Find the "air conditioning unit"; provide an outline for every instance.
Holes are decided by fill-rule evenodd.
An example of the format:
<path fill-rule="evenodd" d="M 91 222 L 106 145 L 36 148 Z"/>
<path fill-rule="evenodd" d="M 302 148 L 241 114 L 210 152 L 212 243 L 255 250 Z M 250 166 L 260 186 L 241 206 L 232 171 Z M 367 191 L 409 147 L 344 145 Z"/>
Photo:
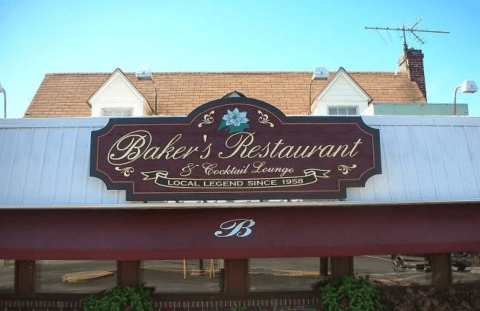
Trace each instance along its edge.
<path fill-rule="evenodd" d="M 136 71 L 136 75 L 137 79 L 151 79 L 152 77 L 152 73 L 150 69 L 146 67 L 141 67 L 140 69 Z"/>
<path fill-rule="evenodd" d="M 316 67 L 314 70 L 313 77 L 312 75 L 312 80 L 322 80 L 328 79 L 329 75 L 328 70 L 324 67 Z"/>

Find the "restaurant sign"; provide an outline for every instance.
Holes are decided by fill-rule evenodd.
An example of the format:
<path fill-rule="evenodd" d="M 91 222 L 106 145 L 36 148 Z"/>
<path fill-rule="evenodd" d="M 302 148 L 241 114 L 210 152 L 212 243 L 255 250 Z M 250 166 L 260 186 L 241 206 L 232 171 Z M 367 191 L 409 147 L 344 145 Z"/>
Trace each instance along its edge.
<path fill-rule="evenodd" d="M 219 99 L 202 105 L 185 117 L 112 118 L 105 127 L 92 133 L 91 156 L 91 175 L 104 181 L 108 189 L 126 190 L 127 200 L 212 200 L 235 199 L 291 199 L 346 198 L 346 186 L 363 187 L 369 177 L 381 173 L 380 158 L 379 131 L 366 125 L 360 117 L 286 116 L 276 108 L 264 102 L 249 98 L 240 97 Z"/>

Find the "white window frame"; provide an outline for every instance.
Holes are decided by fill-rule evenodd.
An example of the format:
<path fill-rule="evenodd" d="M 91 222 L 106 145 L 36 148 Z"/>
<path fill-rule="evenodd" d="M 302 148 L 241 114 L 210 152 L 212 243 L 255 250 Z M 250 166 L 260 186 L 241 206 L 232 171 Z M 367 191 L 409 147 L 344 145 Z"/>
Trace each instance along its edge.
<path fill-rule="evenodd" d="M 107 108 L 101 108 L 100 111 L 100 115 L 103 117 L 132 117 L 134 112 L 134 108 L 126 107 L 109 107 Z"/>
<path fill-rule="evenodd" d="M 329 116 L 348 116 L 359 115 L 359 106 L 329 106 L 328 105 L 327 110 Z M 339 111 L 341 109 L 345 109 L 346 111 L 346 113 L 344 114 L 340 114 Z M 355 109 L 355 113 L 354 114 L 350 114 L 349 111 L 349 109 Z M 331 113 L 331 109 L 332 110 L 335 109 L 337 113 L 333 114 Z"/>

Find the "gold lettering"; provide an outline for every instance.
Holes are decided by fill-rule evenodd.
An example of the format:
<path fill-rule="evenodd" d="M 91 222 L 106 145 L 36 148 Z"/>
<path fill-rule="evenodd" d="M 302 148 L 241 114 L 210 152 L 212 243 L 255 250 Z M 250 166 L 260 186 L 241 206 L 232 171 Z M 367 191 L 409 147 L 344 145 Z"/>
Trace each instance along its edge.
<path fill-rule="evenodd" d="M 261 151 L 265 153 L 264 154 L 260 154 L 259 157 L 260 158 L 264 158 L 268 156 L 269 152 L 270 142 L 268 142 L 262 149 Z"/>
<path fill-rule="evenodd" d="M 360 138 L 355 142 L 353 147 L 349 153 L 350 158 L 351 157 L 355 157 L 358 153 L 358 151 L 356 151 L 357 147 L 361 144 L 363 143 Z M 345 157 L 346 155 L 344 156 L 342 151 L 342 157 Z"/>
<path fill-rule="evenodd" d="M 308 158 L 315 154 L 315 153 L 321 149 L 321 146 L 313 146 L 311 151 L 308 153 L 306 157 Z M 307 148 L 309 147 L 311 146 L 307 146 Z"/>
<path fill-rule="evenodd" d="M 208 158 L 211 152 L 212 143 L 208 143 L 210 144 L 201 152 L 203 153 L 205 153 L 200 156 L 200 159 L 204 159 Z"/>
<path fill-rule="evenodd" d="M 266 162 L 264 161 L 258 161 L 254 162 L 252 166 L 253 166 L 254 170 L 251 171 L 251 173 L 257 173 L 255 174 L 262 173 L 279 173 L 279 176 L 282 177 L 286 174 L 289 173 L 289 174 L 294 172 L 294 168 L 282 167 L 266 167 Z"/>
<path fill-rule="evenodd" d="M 295 147 L 290 145 L 281 149 L 279 153 L 278 154 L 278 158 L 282 158 L 284 157 L 289 158 L 293 156 L 289 154 L 293 149 Z M 286 153 L 284 156 L 284 152 Z"/>
<path fill-rule="evenodd" d="M 157 156 L 155 159 L 162 159 L 160 158 L 164 155 L 165 159 L 169 159 L 172 158 L 172 154 L 171 156 L 170 153 L 174 152 L 175 148 L 173 145 L 182 138 L 182 134 L 177 134 L 170 140 L 164 148 Z"/>
<path fill-rule="evenodd" d="M 232 159 L 236 157 L 244 159 L 263 159 L 268 158 L 272 159 L 309 158 L 316 155 L 320 158 L 351 157 L 356 157 L 360 151 L 360 147 L 363 141 L 359 138 L 350 143 L 338 145 L 334 144 L 297 146 L 286 144 L 282 138 L 263 144 L 255 144 L 255 133 L 246 132 L 232 133 L 225 139 L 223 151 L 218 152 L 217 156 L 221 159 Z M 107 155 L 109 163 L 113 165 L 122 165 L 133 162 L 141 158 L 148 160 L 175 160 L 186 159 L 191 155 L 199 151 L 199 146 L 179 145 L 183 134 L 176 134 L 163 146 L 151 146 L 152 136 L 148 131 L 138 130 L 125 135 L 113 144 Z M 228 167 L 223 171 L 215 168 L 216 164 L 204 164 L 203 169 L 207 175 L 222 174 L 243 174 L 244 168 Z M 265 162 L 257 161 L 254 167 L 258 173 L 267 169 L 271 172 L 284 174 L 288 171 L 281 168 L 265 168 Z M 200 152 L 199 159 L 209 159 L 213 149 L 211 142 Z M 183 173 L 191 174 L 188 165 Z"/>
<path fill-rule="evenodd" d="M 191 175 L 192 171 L 194 168 L 200 166 L 193 163 L 189 163 L 188 165 L 182 168 L 180 175 L 184 177 Z"/>
<path fill-rule="evenodd" d="M 302 146 L 298 146 L 296 151 L 294 152 L 293 157 L 296 158 L 304 158 L 306 157 L 305 153 L 308 151 L 309 146 L 304 147 Z M 301 154 L 300 152 L 301 150 Z"/>
<path fill-rule="evenodd" d="M 184 159 L 188 157 L 190 155 L 198 151 L 198 147 L 189 147 L 187 151 L 182 157 L 182 159 Z"/>
<path fill-rule="evenodd" d="M 157 147 L 152 147 L 148 149 L 147 149 L 144 154 L 143 158 L 146 159 L 154 159 L 155 157 L 155 155 L 159 150 L 161 148 Z"/>
<path fill-rule="evenodd" d="M 249 151 L 247 155 L 248 158 L 253 158 L 258 156 L 260 154 L 257 151 L 262 148 L 261 147 L 260 145 L 255 145 L 257 146 L 253 146 Z M 252 154 L 254 153 L 256 152 L 256 154 Z"/>
<path fill-rule="evenodd" d="M 274 147 L 270 154 L 270 158 L 275 158 L 277 154 L 275 154 L 277 148 L 281 145 L 283 145 L 283 139 L 280 139 L 280 140 L 276 142 Z"/>
<path fill-rule="evenodd" d="M 319 157 L 331 157 L 330 152 L 331 154 L 331 152 L 335 146 L 333 145 L 325 145 L 327 146 L 322 146 L 321 150 L 319 154 Z M 325 153 L 326 151 L 326 155 Z"/>
<path fill-rule="evenodd" d="M 336 157 L 337 155 L 341 150 L 343 148 L 342 154 L 348 150 L 349 146 L 345 144 L 346 145 L 339 145 L 337 149 L 333 154 L 332 157 Z"/>
<path fill-rule="evenodd" d="M 224 159 L 230 158 L 232 157 L 241 151 L 240 156 L 242 158 L 244 158 L 247 147 L 253 143 L 254 139 L 254 133 L 242 132 L 238 132 L 240 133 L 235 133 L 231 135 L 227 138 L 225 142 L 225 146 L 229 149 L 234 149 L 231 153 L 226 155 L 225 156 L 223 152 L 218 152 L 218 157 Z M 235 136 L 239 136 L 239 138 L 237 142 L 233 143 L 231 141 Z"/>
<path fill-rule="evenodd" d="M 115 165 L 122 165 L 130 163 L 135 161 L 142 156 L 143 152 L 150 146 L 151 140 L 151 135 L 148 131 L 139 130 L 138 131 L 134 131 L 125 135 L 112 145 L 107 155 L 107 159 L 110 164 Z"/>
<path fill-rule="evenodd" d="M 180 147 L 173 152 L 172 158 L 176 160 L 181 158 L 184 157 L 184 152 L 187 148 L 184 146 L 182 146 Z"/>

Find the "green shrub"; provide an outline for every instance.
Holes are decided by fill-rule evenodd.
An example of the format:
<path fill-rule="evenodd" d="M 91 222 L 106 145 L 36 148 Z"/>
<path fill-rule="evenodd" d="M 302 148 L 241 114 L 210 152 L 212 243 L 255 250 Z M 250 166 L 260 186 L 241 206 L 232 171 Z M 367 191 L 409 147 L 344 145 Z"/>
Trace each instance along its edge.
<path fill-rule="evenodd" d="M 368 276 L 365 278 L 343 277 L 343 278 L 335 282 L 326 285 L 320 289 L 321 293 L 321 301 L 326 311 L 340 311 L 344 310 L 355 311 L 376 311 L 383 310 L 381 299 L 380 291 L 373 286 L 369 281 Z"/>
<path fill-rule="evenodd" d="M 125 305 L 130 305 L 132 310 L 139 311 L 153 311 L 153 302 L 151 296 L 154 290 L 153 288 L 143 288 L 139 289 L 134 287 L 126 287 L 118 286 L 103 293 L 99 296 L 91 295 L 83 300 L 83 311 L 122 311 Z"/>

